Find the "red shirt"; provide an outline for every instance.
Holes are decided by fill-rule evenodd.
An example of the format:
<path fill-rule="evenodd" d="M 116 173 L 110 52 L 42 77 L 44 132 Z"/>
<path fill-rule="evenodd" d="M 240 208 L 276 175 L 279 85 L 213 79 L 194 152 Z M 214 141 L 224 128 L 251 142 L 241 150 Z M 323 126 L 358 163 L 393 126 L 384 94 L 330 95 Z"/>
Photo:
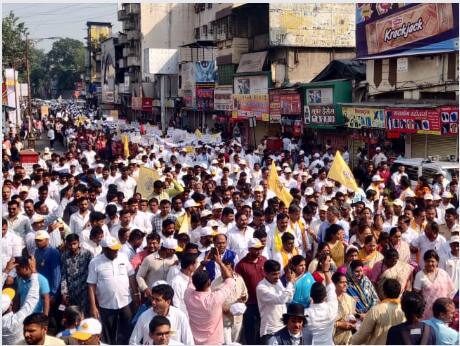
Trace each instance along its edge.
<path fill-rule="evenodd" d="M 241 275 L 246 285 L 248 292 L 248 297 L 247 304 L 257 304 L 256 289 L 259 282 L 264 279 L 264 272 L 263 268 L 264 264 L 267 260 L 263 255 L 259 257 L 256 262 L 250 261 L 246 256 L 238 262 L 235 268 L 236 273 Z"/>
<path fill-rule="evenodd" d="M 150 253 L 147 251 L 149 250 L 144 250 L 138 253 L 133 257 L 132 258 L 130 262 L 134 270 L 137 270 L 138 268 L 141 264 L 145 257 L 149 255 Z"/>
<path fill-rule="evenodd" d="M 387 183 L 391 175 L 391 174 L 390 170 L 386 169 L 387 170 L 379 170 L 378 172 L 381 178 L 384 180 L 385 184 Z"/>

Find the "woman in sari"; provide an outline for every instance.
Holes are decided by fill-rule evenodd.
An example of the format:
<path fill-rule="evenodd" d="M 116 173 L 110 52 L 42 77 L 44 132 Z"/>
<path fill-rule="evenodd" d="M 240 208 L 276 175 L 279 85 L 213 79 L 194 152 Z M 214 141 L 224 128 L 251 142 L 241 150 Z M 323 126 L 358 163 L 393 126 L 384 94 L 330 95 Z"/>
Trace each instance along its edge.
<path fill-rule="evenodd" d="M 344 237 L 345 233 L 343 228 L 337 224 L 332 224 L 326 231 L 326 235 L 325 239 L 330 249 L 330 255 L 336 265 L 339 266 L 343 265 L 344 261 L 345 251 L 345 246 Z"/>
<path fill-rule="evenodd" d="M 327 254 L 322 254 L 319 258 L 317 269 L 312 275 L 316 282 L 323 283 L 324 285 L 325 281 L 325 275 L 322 269 L 325 264 L 329 269 L 331 266 L 332 260 L 331 256 Z"/>
<path fill-rule="evenodd" d="M 432 307 L 435 300 L 443 297 L 452 298 L 457 290 L 448 274 L 443 269 L 438 268 L 439 260 L 439 256 L 435 250 L 427 250 L 423 256 L 424 262 L 424 269 L 418 272 L 415 277 L 413 287 L 414 291 L 419 292 L 426 298 L 426 306 L 423 318 L 425 320 L 432 318 Z"/>
<path fill-rule="evenodd" d="M 405 241 L 402 238 L 402 234 L 401 230 L 397 227 L 393 227 L 390 231 L 389 233 L 390 237 L 389 242 L 389 246 L 397 251 L 399 255 L 399 260 L 405 263 L 410 263 L 411 258 L 411 254 L 409 244 Z"/>
<path fill-rule="evenodd" d="M 290 260 L 288 266 L 290 268 L 296 279 L 303 275 L 306 271 L 306 262 L 305 258 L 301 255 L 294 255 Z M 285 268 L 284 272 L 285 272 L 282 276 L 280 280 L 285 288 L 286 287 L 288 283 L 285 276 L 286 270 Z"/>
<path fill-rule="evenodd" d="M 411 287 L 412 285 L 411 280 L 413 268 L 409 264 L 399 260 L 399 255 L 396 249 L 390 248 L 385 251 L 384 258 L 383 260 L 376 263 L 373 268 L 370 277 L 375 286 L 380 299 L 384 299 L 383 290 L 383 284 L 386 279 L 396 279 L 401 285 L 401 294 L 405 291 L 411 291 Z"/>
<path fill-rule="evenodd" d="M 356 310 L 360 317 L 362 319 L 369 309 L 376 305 L 379 301 L 378 296 L 371 281 L 364 275 L 363 262 L 359 260 L 356 260 L 351 262 L 347 272 L 347 293 L 356 300 Z"/>
<path fill-rule="evenodd" d="M 358 227 L 358 229 L 357 234 L 350 238 L 350 243 L 357 247 L 359 251 L 359 249 L 363 248 L 365 244 L 364 243 L 366 236 L 371 235 L 372 235 L 372 232 L 370 227 L 365 223 L 360 223 Z"/>
<path fill-rule="evenodd" d="M 362 261 L 365 266 L 372 270 L 373 266 L 379 261 L 383 260 L 383 256 L 377 249 L 377 244 L 376 240 L 373 235 L 370 235 L 365 237 L 365 243 L 364 247 L 360 250 L 358 255 L 358 259 Z M 371 272 L 367 271 L 366 276 Z"/>
<path fill-rule="evenodd" d="M 347 292 L 347 279 L 345 274 L 337 272 L 332 275 L 332 280 L 335 285 L 338 304 L 338 313 L 335 326 L 334 340 L 334 344 L 339 345 L 348 345 L 356 326 L 356 321 L 355 317 L 356 311 L 356 301 Z"/>

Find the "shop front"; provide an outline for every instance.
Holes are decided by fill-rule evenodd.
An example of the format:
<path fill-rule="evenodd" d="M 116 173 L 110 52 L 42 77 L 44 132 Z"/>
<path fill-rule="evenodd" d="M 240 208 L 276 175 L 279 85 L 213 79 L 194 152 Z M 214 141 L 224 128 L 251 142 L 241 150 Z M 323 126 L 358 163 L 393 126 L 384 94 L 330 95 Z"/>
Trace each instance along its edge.
<path fill-rule="evenodd" d="M 270 127 L 272 128 L 272 132 L 277 131 L 281 133 L 286 134 L 295 138 L 300 138 L 303 132 L 303 120 L 300 94 L 296 90 L 282 89 L 273 89 L 269 91 L 270 111 Z"/>
<path fill-rule="evenodd" d="M 386 125 L 389 135 L 393 137 L 402 136 L 405 141 L 405 158 L 423 158 L 427 159 L 432 158 L 438 160 L 458 160 L 458 152 L 459 148 L 458 137 L 458 106 L 423 105 L 417 106 L 411 105 L 407 107 L 389 107 L 385 108 Z"/>
<path fill-rule="evenodd" d="M 347 136 L 344 135 L 345 131 L 345 124 L 340 103 L 347 103 L 351 102 L 352 92 L 351 82 L 346 80 L 334 80 L 332 81 L 318 82 L 305 84 L 298 88 L 299 92 L 304 100 L 304 122 L 305 128 L 303 138 L 305 144 L 309 147 L 314 146 L 322 148 L 327 145 L 337 149 L 341 149 L 348 144 Z"/>
<path fill-rule="evenodd" d="M 213 118 L 215 123 L 215 127 L 220 131 L 224 140 L 230 139 L 232 130 L 231 126 L 232 110 L 233 105 L 232 103 L 233 85 L 217 85 L 214 90 L 214 113 Z"/>
<path fill-rule="evenodd" d="M 133 110 L 135 117 L 133 118 L 137 121 L 142 122 L 144 123 L 152 120 L 153 114 L 153 99 L 149 97 L 140 97 L 132 96 L 131 101 L 131 109 Z"/>

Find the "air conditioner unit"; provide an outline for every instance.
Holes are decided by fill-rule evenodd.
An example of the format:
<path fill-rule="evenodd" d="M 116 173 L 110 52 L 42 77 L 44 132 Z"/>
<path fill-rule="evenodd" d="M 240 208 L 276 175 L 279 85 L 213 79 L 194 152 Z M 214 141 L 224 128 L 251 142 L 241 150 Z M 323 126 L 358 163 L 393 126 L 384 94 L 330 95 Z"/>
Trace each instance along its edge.
<path fill-rule="evenodd" d="M 449 155 L 449 161 L 454 162 L 458 161 L 457 160 L 457 159 L 456 155 Z"/>

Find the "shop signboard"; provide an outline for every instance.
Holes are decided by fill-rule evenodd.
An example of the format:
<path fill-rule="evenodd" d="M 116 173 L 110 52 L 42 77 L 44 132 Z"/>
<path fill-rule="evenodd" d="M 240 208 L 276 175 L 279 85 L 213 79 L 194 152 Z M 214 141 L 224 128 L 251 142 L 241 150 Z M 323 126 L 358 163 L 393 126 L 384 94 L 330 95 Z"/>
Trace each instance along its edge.
<path fill-rule="evenodd" d="M 194 109 L 196 105 L 196 90 L 183 90 L 182 93 L 182 97 L 184 104 L 185 107 Z"/>
<path fill-rule="evenodd" d="M 266 75 L 259 75 L 255 76 L 242 76 L 234 78 L 234 94 L 268 94 L 268 79 Z"/>
<path fill-rule="evenodd" d="M 420 4 L 412 3 L 363 3 L 357 4 L 356 15 L 356 45 L 358 58 L 367 58 L 381 56 L 404 56 L 420 54 L 430 54 L 451 51 L 458 51 L 458 34 L 459 30 L 458 21 L 458 4 L 450 3 L 424 3 Z"/>
<path fill-rule="evenodd" d="M 219 86 L 214 89 L 214 110 L 219 111 L 232 111 L 232 96 L 233 90 L 232 86 Z"/>
<path fill-rule="evenodd" d="M 300 94 L 296 92 L 291 91 L 269 90 L 270 104 L 270 123 L 280 123 L 281 115 L 301 115 L 301 101 Z"/>
<path fill-rule="evenodd" d="M 439 109 L 435 108 L 385 108 L 386 126 L 388 131 L 400 133 L 415 134 L 430 134 L 437 135 L 441 134 L 440 115 Z"/>
<path fill-rule="evenodd" d="M 308 105 L 329 105 L 333 103 L 333 88 L 318 88 L 314 89 L 307 89 L 306 94 L 306 101 Z"/>
<path fill-rule="evenodd" d="M 455 106 L 444 106 L 440 108 L 441 133 L 441 135 L 452 136 L 458 136 L 459 114 L 459 107 Z"/>
<path fill-rule="evenodd" d="M 336 125 L 336 111 L 334 105 L 306 105 L 304 108 L 304 116 L 305 124 L 310 125 Z"/>
<path fill-rule="evenodd" d="M 209 111 L 214 109 L 213 102 L 214 104 L 214 85 L 215 84 L 212 83 L 208 84 L 197 84 L 196 87 L 196 99 L 197 109 L 201 111 Z"/>
<path fill-rule="evenodd" d="M 239 118 L 247 119 L 254 116 L 257 120 L 264 121 L 269 121 L 269 98 L 268 94 L 249 94 L 247 95 L 233 94 L 232 99 L 233 105 L 232 118 L 238 119 Z"/>
<path fill-rule="evenodd" d="M 215 79 L 216 70 L 216 66 L 214 61 L 199 61 L 194 63 L 195 71 L 195 82 L 198 83 L 214 83 Z"/>
<path fill-rule="evenodd" d="M 385 123 L 384 112 L 383 108 L 356 107 L 350 106 L 342 106 L 342 113 L 345 118 L 347 122 L 347 126 L 350 128 L 360 129 L 361 128 L 378 128 L 385 129 Z"/>

